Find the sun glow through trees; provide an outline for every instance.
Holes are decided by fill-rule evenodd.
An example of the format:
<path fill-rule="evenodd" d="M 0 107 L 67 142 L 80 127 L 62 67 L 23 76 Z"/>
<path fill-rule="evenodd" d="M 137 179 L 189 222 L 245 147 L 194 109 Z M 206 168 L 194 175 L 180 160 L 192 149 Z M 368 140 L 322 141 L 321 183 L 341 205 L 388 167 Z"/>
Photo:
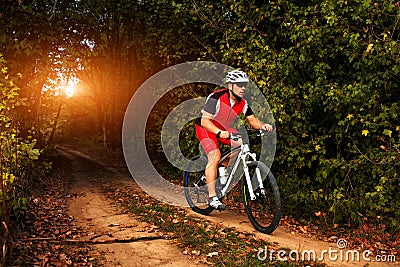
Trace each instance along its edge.
<path fill-rule="evenodd" d="M 45 84 L 42 90 L 45 92 L 50 90 L 53 91 L 55 96 L 61 96 L 63 95 L 69 98 L 76 94 L 78 83 L 80 82 L 79 78 L 78 78 L 74 76 L 66 77 L 63 73 L 59 73 L 57 78 L 55 79 L 49 79 L 47 83 L 48 84 Z"/>
<path fill-rule="evenodd" d="M 72 97 L 74 95 L 76 88 L 76 82 L 75 82 L 71 80 L 70 80 L 66 86 L 65 89 L 65 93 L 68 98 Z"/>

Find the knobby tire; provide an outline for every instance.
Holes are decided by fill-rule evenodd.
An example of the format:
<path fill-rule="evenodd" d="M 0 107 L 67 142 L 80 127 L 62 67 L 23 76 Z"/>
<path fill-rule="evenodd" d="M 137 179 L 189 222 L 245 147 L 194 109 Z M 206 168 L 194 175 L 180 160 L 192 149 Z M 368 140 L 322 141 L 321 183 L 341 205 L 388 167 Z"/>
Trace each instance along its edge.
<path fill-rule="evenodd" d="M 268 168 L 264 163 L 257 161 L 252 161 L 247 164 L 249 168 L 250 176 L 252 179 L 257 179 L 255 175 L 255 169 L 259 168 L 261 175 L 266 178 L 263 181 L 266 193 L 263 197 L 259 191 L 253 188 L 257 193 L 255 200 L 251 200 L 244 173 L 243 172 L 242 185 L 242 193 L 243 201 L 246 213 L 250 221 L 256 230 L 266 234 L 270 234 L 278 227 L 281 216 L 281 203 L 279 189 L 275 178 Z M 257 184 L 253 182 L 252 185 Z"/>
<path fill-rule="evenodd" d="M 208 193 L 207 186 L 202 186 L 199 191 L 194 185 L 195 182 L 198 181 L 203 174 L 208 161 L 206 157 L 202 156 L 196 156 L 191 159 L 187 165 L 185 173 L 184 182 L 184 193 L 187 201 L 192 210 L 200 214 L 204 215 L 208 215 L 215 209 L 209 206 L 207 202 L 208 198 Z M 193 171 L 198 170 L 200 171 Z"/>

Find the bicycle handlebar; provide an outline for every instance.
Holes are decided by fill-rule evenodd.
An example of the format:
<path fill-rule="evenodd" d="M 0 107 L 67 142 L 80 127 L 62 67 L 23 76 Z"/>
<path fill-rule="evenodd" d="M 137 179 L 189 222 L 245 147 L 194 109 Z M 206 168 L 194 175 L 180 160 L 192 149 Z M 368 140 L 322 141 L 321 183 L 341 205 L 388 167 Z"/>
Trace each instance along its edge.
<path fill-rule="evenodd" d="M 236 141 L 241 138 L 242 138 L 242 134 L 234 132 L 231 132 L 230 135 L 229 139 L 231 139 L 235 141 Z M 259 129 L 261 130 L 251 130 L 257 137 L 261 137 L 263 136 L 268 132 L 263 130 Z"/>

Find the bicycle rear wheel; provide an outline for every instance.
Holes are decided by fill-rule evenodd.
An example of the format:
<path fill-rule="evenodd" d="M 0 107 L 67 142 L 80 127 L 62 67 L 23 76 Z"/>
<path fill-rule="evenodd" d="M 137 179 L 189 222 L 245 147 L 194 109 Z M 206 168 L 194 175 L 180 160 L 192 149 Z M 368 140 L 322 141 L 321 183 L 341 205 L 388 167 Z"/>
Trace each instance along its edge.
<path fill-rule="evenodd" d="M 251 200 L 248 187 L 244 173 L 243 172 L 242 185 L 242 194 L 245 210 L 251 223 L 257 231 L 267 234 L 271 234 L 278 226 L 281 216 L 281 203 L 279 189 L 276 181 L 269 169 L 264 163 L 257 161 L 247 163 L 250 176 L 252 180 L 253 188 L 256 198 L 255 200 Z M 257 179 L 255 173 L 257 167 L 260 171 L 262 177 L 268 176 L 264 179 L 263 183 L 265 190 L 264 194 L 259 188 L 255 188 L 256 183 L 253 180 Z"/>
<path fill-rule="evenodd" d="M 186 199 L 189 205 L 192 209 L 194 211 L 201 214 L 206 215 L 210 214 L 214 209 L 208 205 L 208 191 L 207 186 L 203 180 L 204 170 L 206 166 L 208 161 L 206 157 L 202 156 L 195 156 L 190 160 L 188 164 L 185 172 L 184 183 L 184 191 Z"/>

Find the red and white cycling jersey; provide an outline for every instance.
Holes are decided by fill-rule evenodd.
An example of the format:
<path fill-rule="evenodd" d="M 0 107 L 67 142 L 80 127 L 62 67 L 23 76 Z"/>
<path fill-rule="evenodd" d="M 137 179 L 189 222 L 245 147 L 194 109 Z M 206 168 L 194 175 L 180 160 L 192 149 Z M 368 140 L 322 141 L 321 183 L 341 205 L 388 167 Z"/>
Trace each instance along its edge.
<path fill-rule="evenodd" d="M 216 91 L 208 96 L 206 103 L 204 107 L 201 112 L 203 113 L 205 111 L 213 115 L 212 122 L 218 127 L 222 130 L 226 130 L 230 128 L 235 119 L 242 113 L 247 117 L 253 114 L 253 112 L 245 99 L 241 99 L 238 101 L 231 100 L 229 96 L 229 89 L 222 89 Z M 201 116 L 196 121 L 197 126 L 201 126 Z"/>
<path fill-rule="evenodd" d="M 222 130 L 226 130 L 230 132 L 236 132 L 238 131 L 230 126 L 238 116 L 243 113 L 246 117 L 252 115 L 253 112 L 244 98 L 237 101 L 231 100 L 228 89 L 222 89 L 215 92 L 208 96 L 206 104 L 200 113 L 207 112 L 213 115 L 212 120 L 213 124 Z M 217 138 L 215 133 L 212 133 L 208 131 L 201 126 L 201 114 L 196 120 L 196 134 L 202 146 L 207 154 L 212 151 L 218 148 L 217 140 L 221 143 L 227 145 L 231 143 L 230 139 L 221 138 Z"/>

